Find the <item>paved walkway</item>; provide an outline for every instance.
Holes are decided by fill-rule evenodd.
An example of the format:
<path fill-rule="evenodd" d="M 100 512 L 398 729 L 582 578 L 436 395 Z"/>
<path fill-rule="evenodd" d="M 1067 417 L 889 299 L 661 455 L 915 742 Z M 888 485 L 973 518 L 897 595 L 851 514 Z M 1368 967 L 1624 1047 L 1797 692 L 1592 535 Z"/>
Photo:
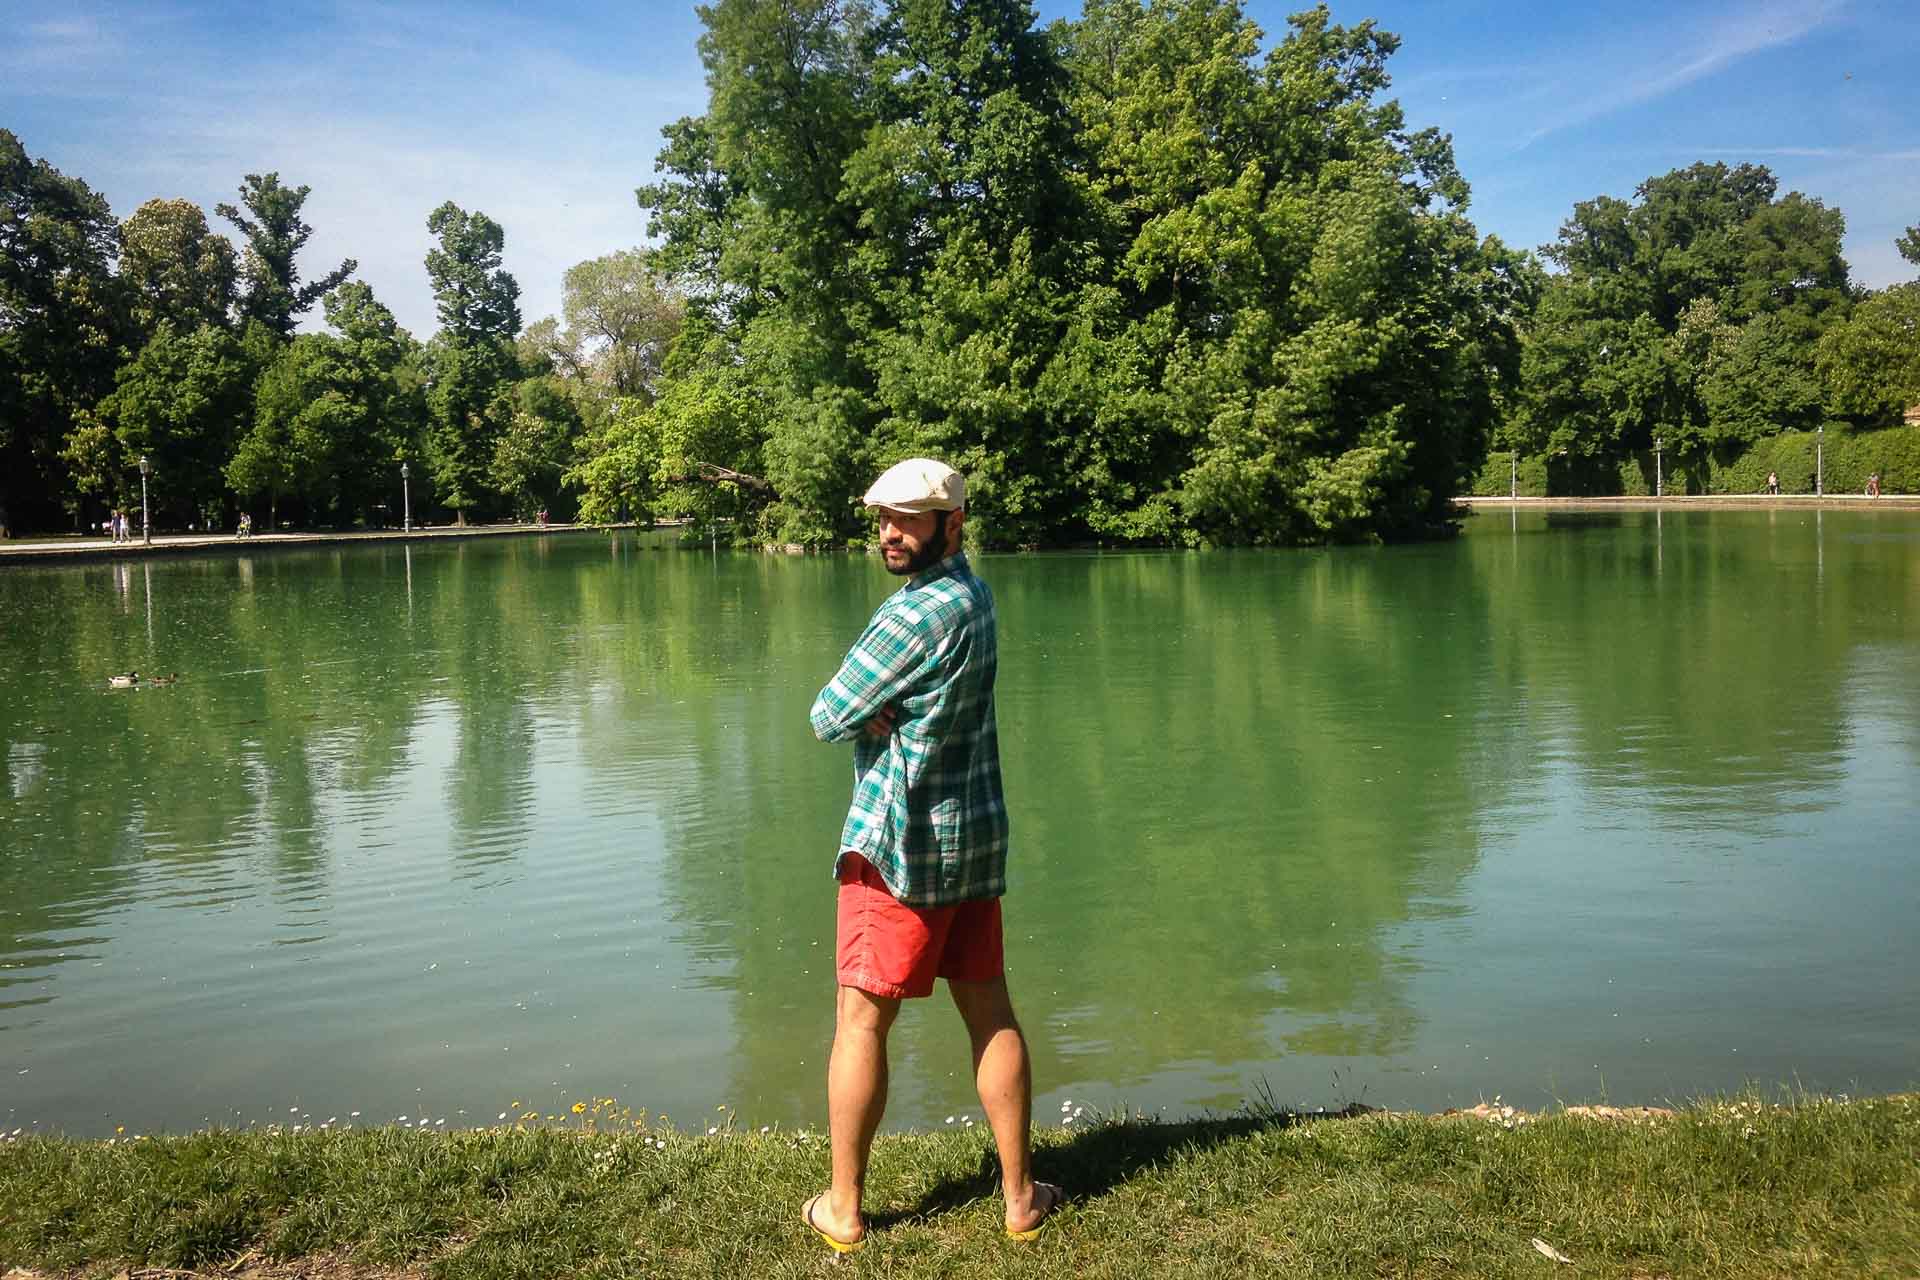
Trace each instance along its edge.
<path fill-rule="evenodd" d="M 157 554 L 258 550 L 337 544 L 380 542 L 418 542 L 482 537 L 555 533 L 602 527 L 570 524 L 492 524 L 462 527 L 448 526 L 401 531 L 397 529 L 342 532 L 303 532 L 259 533 L 243 539 L 228 533 L 156 535 L 149 545 L 136 536 L 131 542 L 115 543 L 105 536 L 0 541 L 0 563 L 65 563 L 100 560 L 139 559 Z"/>
<path fill-rule="evenodd" d="M 1875 498 L 1857 494 L 1784 494 L 1775 496 L 1757 495 L 1696 495 L 1659 497 L 1554 497 L 1460 496 L 1454 502 L 1465 507 L 1614 510 L 1739 508 L 1744 509 L 1877 509 L 1905 511 L 1920 510 L 1920 494 L 1884 494 Z"/>
<path fill-rule="evenodd" d="M 150 545 L 138 539 L 117 544 L 105 537 L 64 537 L 0 542 L 0 565 L 27 563 L 66 563 L 105 560 L 135 560 L 158 554 L 202 553 L 374 542 L 420 542 L 453 539 L 569 532 L 608 527 L 573 524 L 494 524 L 463 527 L 444 526 L 407 532 L 395 529 L 345 532 L 260 533 L 241 540 L 228 533 L 155 535 Z M 1468 508 L 1595 510 L 1743 508 L 1752 509 L 1824 509 L 1920 511 L 1920 494 L 1894 494 L 1871 498 L 1861 495 L 1712 495 L 1663 497 L 1521 498 L 1466 496 L 1456 498 L 1455 503 Z M 652 527 L 666 527 L 684 522 L 663 520 Z M 613 528 L 634 528 L 630 523 Z"/>

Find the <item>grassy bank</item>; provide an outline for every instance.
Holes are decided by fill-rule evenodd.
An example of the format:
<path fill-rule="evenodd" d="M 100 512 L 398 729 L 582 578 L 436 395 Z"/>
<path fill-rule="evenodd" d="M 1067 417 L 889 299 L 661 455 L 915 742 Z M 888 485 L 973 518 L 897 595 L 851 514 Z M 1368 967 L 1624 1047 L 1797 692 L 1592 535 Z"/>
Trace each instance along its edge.
<path fill-rule="evenodd" d="M 987 1135 L 980 1129 L 882 1137 L 869 1190 L 873 1244 L 848 1262 L 849 1273 L 925 1276 L 1129 1277 L 1138 1275 L 1547 1276 L 1912 1276 L 1920 1272 L 1920 1097 L 1719 1101 L 1647 1121 L 1549 1115 L 1299 1117 L 1273 1113 L 1181 1123 L 1114 1120 L 1049 1130 L 1040 1138 L 1039 1173 L 1069 1186 L 1074 1201 L 1032 1246 L 1002 1240 Z M 831 1256 L 797 1224 L 797 1205 L 825 1181 L 828 1153 L 818 1133 L 679 1133 L 640 1125 L 616 1132 L 516 1127 L 439 1134 L 399 1129 L 213 1132 L 110 1143 L 27 1137 L 0 1144 L 0 1266 L 104 1276 L 150 1266 L 246 1275 L 612 1276 L 818 1275 Z M 1556 1263 L 1534 1247 L 1536 1237 L 1573 1261 Z"/>

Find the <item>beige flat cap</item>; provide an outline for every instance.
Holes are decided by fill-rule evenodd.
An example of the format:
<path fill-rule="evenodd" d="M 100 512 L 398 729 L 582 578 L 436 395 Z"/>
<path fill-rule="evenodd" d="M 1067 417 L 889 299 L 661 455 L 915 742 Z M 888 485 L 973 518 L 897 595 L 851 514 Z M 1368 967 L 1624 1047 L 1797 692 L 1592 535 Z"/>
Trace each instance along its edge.
<path fill-rule="evenodd" d="M 914 458 L 895 464 L 880 475 L 864 496 L 864 505 L 869 508 L 880 508 L 912 514 L 933 511 L 949 511 L 963 508 L 965 504 L 965 480 L 961 474 L 946 464 L 932 459 Z"/>

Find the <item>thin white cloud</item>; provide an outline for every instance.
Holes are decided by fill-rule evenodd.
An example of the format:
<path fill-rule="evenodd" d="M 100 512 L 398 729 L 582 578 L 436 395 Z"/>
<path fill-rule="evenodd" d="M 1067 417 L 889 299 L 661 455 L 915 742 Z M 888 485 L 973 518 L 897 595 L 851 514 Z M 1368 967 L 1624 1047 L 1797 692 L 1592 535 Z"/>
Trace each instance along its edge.
<path fill-rule="evenodd" d="M 1769 3 L 1748 5 L 1692 30 L 1651 31 L 1620 55 L 1592 60 L 1558 78 L 1567 95 L 1559 108 L 1550 112 L 1519 144 L 1522 149 L 1563 130 L 1624 110 L 1656 101 L 1761 52 L 1797 42 L 1840 16 L 1845 0 L 1775 0 Z"/>
<path fill-rule="evenodd" d="M 65 104 L 63 116 L 93 121 L 92 128 L 59 139 L 38 128 L 25 137 L 29 150 L 104 191 L 122 219 L 151 197 L 184 197 L 200 204 L 217 231 L 235 234 L 214 212 L 215 203 L 235 200 L 243 174 L 276 171 L 287 184 L 312 187 L 303 215 L 316 230 L 300 261 L 310 277 L 349 257 L 403 324 L 423 338 L 438 326 L 422 260 L 432 240 L 424 224 L 430 211 L 448 199 L 494 218 L 506 231 L 505 266 L 522 285 L 522 311 L 528 321 L 559 311 L 562 274 L 575 263 L 644 242 L 646 221 L 632 191 L 652 179 L 661 126 L 704 107 L 705 83 L 693 58 L 601 60 L 534 21 L 501 15 L 479 39 L 448 40 L 452 14 L 432 4 L 389 7 L 346 0 L 327 41 L 248 48 L 243 59 L 188 32 L 172 41 L 167 59 L 136 56 L 128 47 L 80 56 L 50 37 L 31 40 L 37 63 L 30 75 L 6 76 L 17 50 L 0 50 L 0 99 Z"/>
<path fill-rule="evenodd" d="M 97 38 L 99 31 L 98 23 L 88 17 L 79 19 L 53 20 L 29 24 L 28 31 L 33 35 L 47 40 L 60 41 L 87 40 Z"/>
<path fill-rule="evenodd" d="M 1897 163 L 1920 161 L 1920 149 L 1885 151 L 1851 147 L 1780 146 L 1776 147 L 1686 147 L 1688 153 L 1706 156 L 1801 158 Z"/>
<path fill-rule="evenodd" d="M 151 146 L 121 168 L 122 180 L 145 197 L 183 195 L 201 204 L 220 231 L 232 234 L 212 213 L 216 202 L 233 199 L 242 174 L 277 170 L 285 183 L 312 187 L 302 215 L 316 230 L 300 261 L 306 272 L 319 275 L 347 256 L 358 260 L 358 273 L 407 328 L 424 339 L 438 327 L 423 261 L 432 239 L 425 225 L 429 213 L 446 200 L 493 218 L 505 230 L 505 267 L 522 285 L 522 314 L 528 322 L 559 311 L 564 270 L 585 259 L 644 243 L 646 220 L 633 195 L 634 187 L 652 180 L 659 126 L 603 132 L 579 129 L 571 95 L 534 118 L 521 116 L 518 136 L 507 143 L 496 121 L 480 120 L 456 143 L 437 128 L 411 127 L 381 115 L 315 120 L 282 110 L 241 114 L 189 102 L 171 103 L 165 131 L 143 140 Z M 662 124 L 698 103 L 677 110 L 655 103 Z M 627 85 L 627 99 L 648 97 L 647 86 Z M 115 200 L 120 217 L 133 210 Z"/>
<path fill-rule="evenodd" d="M 122 39 L 90 18 L 70 18 L 27 23 L 0 41 L 0 71 L 10 80 L 37 81 L 43 76 L 67 76 L 86 68 L 96 66 L 125 48 Z"/>

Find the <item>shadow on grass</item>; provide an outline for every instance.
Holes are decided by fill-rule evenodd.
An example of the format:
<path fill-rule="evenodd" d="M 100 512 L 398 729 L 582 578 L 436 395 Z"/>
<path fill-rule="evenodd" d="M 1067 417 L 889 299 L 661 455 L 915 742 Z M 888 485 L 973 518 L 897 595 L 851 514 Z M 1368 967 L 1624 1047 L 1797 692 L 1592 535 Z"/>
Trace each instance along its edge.
<path fill-rule="evenodd" d="M 1257 1103 L 1248 1113 L 1222 1117 L 1203 1117 L 1172 1122 L 1149 1119 L 1119 1119 L 1113 1123 L 1095 1123 L 1064 1144 L 1050 1143 L 1035 1149 L 1035 1177 L 1064 1186 L 1070 1203 L 1103 1197 L 1146 1171 L 1154 1170 L 1181 1156 L 1202 1152 L 1264 1131 L 1290 1128 L 1301 1123 L 1356 1118 L 1378 1110 L 1356 1103 L 1336 1111 L 1299 1112 Z M 988 1146 L 970 1174 L 945 1180 L 930 1188 L 911 1209 L 895 1212 L 873 1212 L 868 1215 L 869 1226 L 878 1229 L 925 1221 L 999 1194 L 999 1169 L 996 1153 Z"/>

